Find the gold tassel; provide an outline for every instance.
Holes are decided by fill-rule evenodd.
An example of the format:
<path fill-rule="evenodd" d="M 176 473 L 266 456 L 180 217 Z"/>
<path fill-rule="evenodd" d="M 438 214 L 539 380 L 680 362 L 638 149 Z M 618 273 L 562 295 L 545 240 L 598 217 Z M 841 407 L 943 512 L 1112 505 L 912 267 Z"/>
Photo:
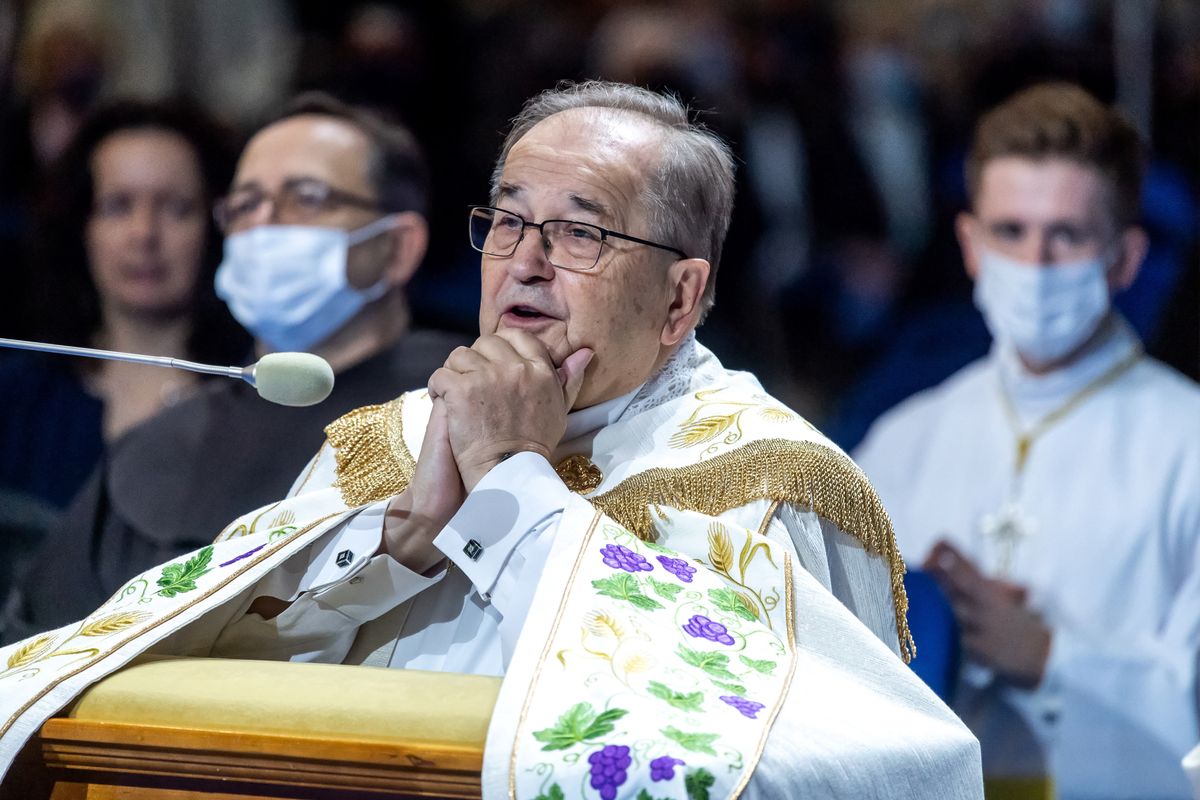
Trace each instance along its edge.
<path fill-rule="evenodd" d="M 337 478 L 335 483 L 348 507 L 357 507 L 398 494 L 406 488 L 415 470 L 415 461 L 404 442 L 402 434 L 402 413 L 404 394 L 388 403 L 359 408 L 344 415 L 327 426 L 325 431 L 329 444 L 335 448 Z"/>

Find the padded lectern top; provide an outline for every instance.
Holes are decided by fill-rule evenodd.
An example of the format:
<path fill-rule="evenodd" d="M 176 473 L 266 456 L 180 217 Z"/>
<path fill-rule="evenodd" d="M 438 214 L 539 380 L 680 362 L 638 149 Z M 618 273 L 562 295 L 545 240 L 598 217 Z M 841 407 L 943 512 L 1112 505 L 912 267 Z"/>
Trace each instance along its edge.
<path fill-rule="evenodd" d="M 150 658 L 126 668 L 102 680 L 82 695 L 66 716 L 82 720 L 199 729 L 250 732 L 331 739 L 384 740 L 418 740 L 430 745 L 460 745 L 482 749 L 501 681 L 493 677 L 357 666 L 197 658 Z"/>

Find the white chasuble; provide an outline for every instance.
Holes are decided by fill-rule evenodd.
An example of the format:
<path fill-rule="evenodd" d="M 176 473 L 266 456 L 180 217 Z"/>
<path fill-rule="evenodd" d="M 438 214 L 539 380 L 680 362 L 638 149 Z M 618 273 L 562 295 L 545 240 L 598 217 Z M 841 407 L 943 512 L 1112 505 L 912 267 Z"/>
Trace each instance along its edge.
<path fill-rule="evenodd" d="M 981 796 L 977 742 L 896 656 L 909 648 L 899 561 L 887 516 L 857 467 L 803 420 L 766 395 L 750 375 L 726 372 L 707 351 L 690 339 L 658 376 L 643 387 L 620 415 L 560 458 L 556 473 L 569 489 L 552 517 L 537 520 L 537 548 L 513 551 L 538 569 L 530 596 L 505 613 L 521 615 L 485 750 L 484 798 L 640 800 L 789 796 L 955 798 Z M 263 588 L 304 572 L 297 608 L 310 596 L 351 597 L 346 580 L 328 579 L 320 559 L 352 560 L 337 542 L 367 511 L 408 486 L 431 405 L 426 393 L 414 392 L 384 405 L 355 411 L 328 427 L 329 443 L 297 485 L 298 494 L 232 523 L 211 547 L 144 574 L 82 623 L 0 650 L 0 751 L 6 767 L 27 737 L 82 689 L 146 650 L 204 655 L 247 628 L 244 609 Z M 347 628 L 311 649 L 339 661 L 353 648 L 357 631 L 389 609 L 342 606 Z M 492 556 L 468 545 L 467 559 L 447 553 L 465 573 Z M 507 566 L 491 586 L 474 585 L 474 602 L 487 605 Z M 432 579 L 409 592 L 437 592 L 444 583 Z M 518 498 L 533 487 L 490 487 Z M 399 598 L 390 607 L 403 609 L 415 599 Z"/>

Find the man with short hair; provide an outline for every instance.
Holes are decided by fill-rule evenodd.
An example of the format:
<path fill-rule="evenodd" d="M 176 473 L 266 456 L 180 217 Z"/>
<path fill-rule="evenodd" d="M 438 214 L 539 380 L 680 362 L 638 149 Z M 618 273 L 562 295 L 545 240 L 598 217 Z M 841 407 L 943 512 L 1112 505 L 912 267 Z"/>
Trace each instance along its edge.
<path fill-rule="evenodd" d="M 967 272 L 975 282 L 975 299 L 995 340 L 991 354 L 879 419 L 857 455 L 895 521 L 897 538 L 910 563 L 922 563 L 947 593 L 959 623 L 965 657 L 953 705 L 981 740 L 986 777 L 1051 780 L 1059 798 L 1190 798 L 1179 760 L 1198 737 L 1197 662 L 1200 645 L 1200 388 L 1147 356 L 1129 326 L 1111 308 L 1111 295 L 1132 284 L 1148 246 L 1138 220 L 1142 158 L 1138 135 L 1120 116 L 1075 86 L 1045 85 L 1023 91 L 981 118 L 967 166 L 972 207 L 956 223 Z"/>
<path fill-rule="evenodd" d="M 455 349 L 422 390 L 346 415 L 326 428 L 328 440 L 287 499 L 234 521 L 211 547 L 161 572 L 171 597 L 148 591 L 100 610 L 104 620 L 128 607 L 168 627 L 143 631 L 141 617 L 121 633 L 165 653 L 360 664 L 504 676 L 485 751 L 482 781 L 484 797 L 748 796 L 980 797 L 977 746 L 958 722 L 896 657 L 909 649 L 899 563 L 886 515 L 857 467 L 807 423 L 765 394 L 751 375 L 726 371 L 692 333 L 709 305 L 733 199 L 733 164 L 727 148 L 672 98 L 616 83 L 561 86 L 530 101 L 505 142 L 494 176 L 490 204 L 469 209 L 469 240 L 482 254 L 481 336 L 472 346 Z M 213 612 L 189 627 L 161 621 L 192 617 L 204 608 Z M 0 672 L 0 706 L 14 703 Z M 86 682 L 91 665 L 69 680 Z"/>
<path fill-rule="evenodd" d="M 419 146 L 407 130 L 321 94 L 298 96 L 283 115 L 253 136 L 241 156 L 229 195 L 217 204 L 216 217 L 227 237 L 216 288 L 240 323 L 254 335 L 256 354 L 302 350 L 322 355 L 338 374 L 332 394 L 316 407 L 292 408 L 269 404 L 242 381 L 210 382 L 198 395 L 152 418 L 116 443 L 50 537 L 44 558 L 37 559 L 10 602 L 4 636 L 6 642 L 77 619 L 103 602 L 138 571 L 203 545 L 232 517 L 283 495 L 322 440 L 321 427 L 353 408 L 388 399 L 424 381 L 466 337 L 412 328 L 404 288 L 423 260 L 428 242 L 426 168 Z"/>

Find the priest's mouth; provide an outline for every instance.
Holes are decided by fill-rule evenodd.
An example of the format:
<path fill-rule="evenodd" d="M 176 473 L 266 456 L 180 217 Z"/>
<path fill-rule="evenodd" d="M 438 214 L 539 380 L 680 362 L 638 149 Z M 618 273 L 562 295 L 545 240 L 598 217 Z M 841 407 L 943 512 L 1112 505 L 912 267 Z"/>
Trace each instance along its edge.
<path fill-rule="evenodd" d="M 523 305 L 509 307 L 502 315 L 502 321 L 505 326 L 519 328 L 530 328 L 539 327 L 551 322 L 559 321 L 559 318 L 545 313 L 535 307 Z"/>

